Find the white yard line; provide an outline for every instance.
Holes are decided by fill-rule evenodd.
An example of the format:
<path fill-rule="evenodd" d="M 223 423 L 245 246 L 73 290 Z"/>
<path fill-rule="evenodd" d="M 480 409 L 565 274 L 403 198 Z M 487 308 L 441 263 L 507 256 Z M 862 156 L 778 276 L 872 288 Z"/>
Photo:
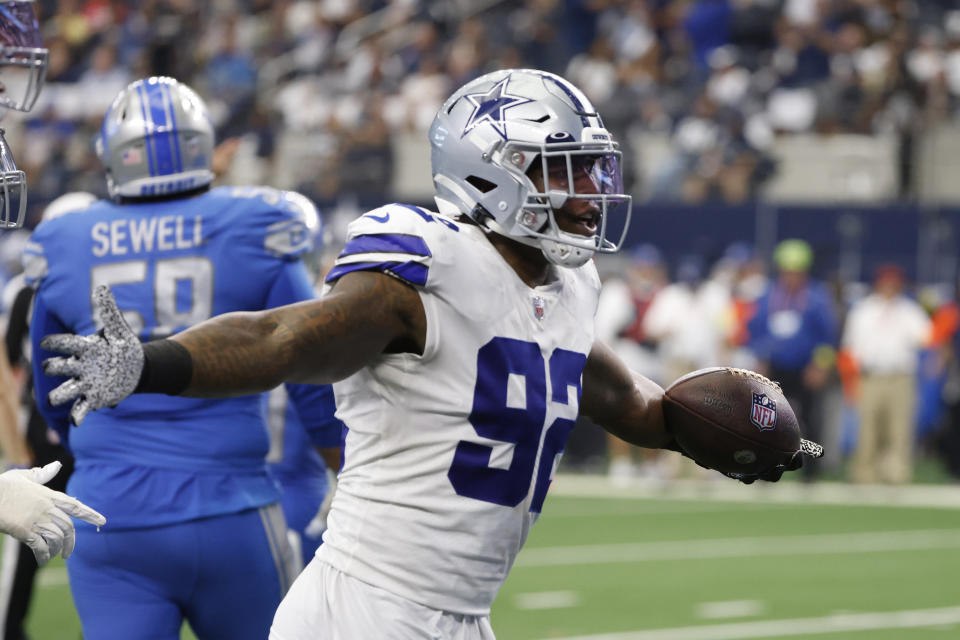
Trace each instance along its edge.
<path fill-rule="evenodd" d="M 551 486 L 550 496 L 588 497 L 593 498 L 642 498 L 672 500 L 701 500 L 712 501 L 872 506 L 960 508 L 960 487 L 956 484 L 934 485 L 911 485 L 899 487 L 823 482 L 808 484 L 793 482 L 743 484 L 723 478 L 708 481 L 678 480 L 666 487 L 658 488 L 638 482 L 626 487 L 614 487 L 606 476 L 581 474 L 558 474 Z M 549 497 L 543 513 L 549 518 L 550 506 Z"/>
<path fill-rule="evenodd" d="M 583 545 L 528 548 L 520 553 L 515 564 L 520 567 L 563 566 L 629 562 L 634 563 L 657 561 L 767 556 L 821 555 L 843 553 L 862 553 L 960 548 L 960 528 L 898 531 L 728 538 L 593 545 Z"/>
<path fill-rule="evenodd" d="M 566 608 L 572 607 L 578 605 L 580 601 L 580 597 L 578 593 L 574 591 L 550 591 L 546 592 L 537 592 L 516 594 L 513 599 L 516 608 L 522 610 L 536 610 Z"/>
<path fill-rule="evenodd" d="M 67 570 L 63 567 L 47 567 L 42 569 L 37 573 L 36 583 L 38 588 L 42 588 L 61 587 L 69 584 Z"/>
<path fill-rule="evenodd" d="M 723 478 L 704 480 L 680 479 L 665 487 L 656 487 L 639 482 L 623 487 L 614 487 L 606 476 L 582 474 L 558 474 L 551 486 L 550 495 L 598 498 L 648 498 L 658 500 L 687 500 L 762 503 L 787 503 L 868 506 L 873 505 L 890 506 L 960 508 L 960 484 L 891 486 L 877 485 L 857 485 L 833 482 L 820 482 L 809 484 L 793 482 L 743 484 Z"/>
<path fill-rule="evenodd" d="M 737 511 L 768 511 L 774 509 L 790 509 L 795 505 L 743 502 L 731 502 L 713 503 L 705 501 L 699 502 L 688 500 L 662 500 L 638 502 L 636 499 L 594 502 L 574 505 L 555 502 L 551 503 L 548 497 L 542 517 L 551 519 L 560 518 L 622 517 L 652 515 L 726 513 Z"/>
<path fill-rule="evenodd" d="M 852 614 L 838 614 L 815 618 L 782 619 L 673 628 L 569 637 L 553 640 L 743 640 L 753 638 L 765 638 L 823 634 L 856 631 L 900 629 L 960 624 L 960 607 L 943 608 Z"/>
<path fill-rule="evenodd" d="M 761 616 L 767 607 L 761 600 L 737 600 L 735 601 L 703 602 L 696 605 L 694 613 L 696 617 L 706 619 L 724 619 Z"/>

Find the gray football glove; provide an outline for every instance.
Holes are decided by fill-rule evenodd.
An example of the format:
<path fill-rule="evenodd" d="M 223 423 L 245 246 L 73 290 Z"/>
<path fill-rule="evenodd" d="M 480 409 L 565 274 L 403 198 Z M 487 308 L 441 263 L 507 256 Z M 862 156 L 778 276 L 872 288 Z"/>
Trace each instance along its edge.
<path fill-rule="evenodd" d="M 139 381 L 144 364 L 143 347 L 138 337 L 127 324 L 117 306 L 108 286 L 100 285 L 94 292 L 95 307 L 103 323 L 103 329 L 96 334 L 83 337 L 71 334 L 57 334 L 44 337 L 40 345 L 45 350 L 67 354 L 71 357 L 53 357 L 44 361 L 43 370 L 49 376 L 65 376 L 71 378 L 51 391 L 47 397 L 51 405 L 60 405 L 76 398 L 70 412 L 72 424 L 79 425 L 90 411 L 109 406 L 114 406 L 133 393 Z"/>

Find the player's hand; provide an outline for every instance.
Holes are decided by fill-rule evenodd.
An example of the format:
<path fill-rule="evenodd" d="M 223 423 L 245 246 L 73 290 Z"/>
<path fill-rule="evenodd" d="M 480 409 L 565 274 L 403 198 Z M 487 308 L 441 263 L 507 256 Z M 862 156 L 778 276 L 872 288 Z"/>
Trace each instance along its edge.
<path fill-rule="evenodd" d="M 328 468 L 326 471 L 328 482 L 328 489 L 324 499 L 317 513 L 304 530 L 305 535 L 312 538 L 319 538 L 327 527 L 327 519 L 337 487 L 337 476 L 335 472 Z"/>
<path fill-rule="evenodd" d="M 108 406 L 114 406 L 133 393 L 139 381 L 144 364 L 143 348 L 138 337 L 124 320 L 108 287 L 101 284 L 94 292 L 94 302 L 104 326 L 99 333 L 83 337 L 71 334 L 57 334 L 44 337 L 40 346 L 46 350 L 67 354 L 71 357 L 52 357 L 43 362 L 44 373 L 53 376 L 65 376 L 71 378 L 51 391 L 48 397 L 50 404 L 57 405 L 76 399 L 70 411 L 71 421 L 76 425 L 80 424 L 89 411 Z"/>
<path fill-rule="evenodd" d="M 768 482 L 778 482 L 786 471 L 795 471 L 801 469 L 803 465 L 805 456 L 816 458 L 822 457 L 824 452 L 822 445 L 806 439 L 801 439 L 801 447 L 793 456 L 787 464 L 777 466 L 763 473 L 750 475 L 732 474 L 728 474 L 728 477 L 734 478 L 746 484 L 751 484 L 757 480 L 762 480 Z"/>
<path fill-rule="evenodd" d="M 71 497 L 43 486 L 57 474 L 62 466 L 60 462 L 53 462 L 41 468 L 11 470 L 0 474 L 0 528 L 31 548 L 39 565 L 43 565 L 60 552 L 65 559 L 72 553 L 75 543 L 75 531 L 70 516 L 78 518 L 98 526 L 106 523 L 104 516 Z"/>
<path fill-rule="evenodd" d="M 728 477 L 739 481 L 745 484 L 751 484 L 759 479 L 768 482 L 776 482 L 780 480 L 784 472 L 797 470 L 803 467 L 804 455 L 813 458 L 821 458 L 824 452 L 822 445 L 806 439 L 801 439 L 801 447 L 786 464 L 776 466 L 771 469 L 759 474 L 749 474 L 723 473 Z M 673 439 L 661 448 L 679 452 L 684 456 L 689 458 L 705 469 L 712 469 L 691 456 Z"/>

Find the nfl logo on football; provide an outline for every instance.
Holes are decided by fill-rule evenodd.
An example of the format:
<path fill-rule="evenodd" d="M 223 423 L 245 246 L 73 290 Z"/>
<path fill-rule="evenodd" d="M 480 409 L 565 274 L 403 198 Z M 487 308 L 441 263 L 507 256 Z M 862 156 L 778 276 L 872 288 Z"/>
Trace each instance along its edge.
<path fill-rule="evenodd" d="M 775 428 L 776 418 L 776 406 L 774 401 L 765 394 L 752 393 L 753 398 L 752 409 L 750 418 L 752 423 L 757 426 L 760 430 L 767 430 Z"/>

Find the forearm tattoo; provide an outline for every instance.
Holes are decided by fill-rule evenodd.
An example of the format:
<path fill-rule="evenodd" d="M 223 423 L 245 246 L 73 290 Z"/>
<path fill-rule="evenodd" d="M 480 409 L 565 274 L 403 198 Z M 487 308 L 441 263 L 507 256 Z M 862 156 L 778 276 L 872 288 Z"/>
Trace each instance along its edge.
<path fill-rule="evenodd" d="M 333 382 L 352 374 L 393 341 L 412 333 L 420 336 L 425 330 L 410 319 L 422 320 L 422 307 L 411 309 L 411 305 L 420 305 L 419 298 L 412 288 L 379 273 L 360 273 L 346 275 L 325 298 L 260 312 L 231 313 L 216 317 L 174 337 L 190 351 L 193 362 L 193 377 L 185 395 L 200 396 L 234 395 L 268 390 L 285 381 Z"/>

